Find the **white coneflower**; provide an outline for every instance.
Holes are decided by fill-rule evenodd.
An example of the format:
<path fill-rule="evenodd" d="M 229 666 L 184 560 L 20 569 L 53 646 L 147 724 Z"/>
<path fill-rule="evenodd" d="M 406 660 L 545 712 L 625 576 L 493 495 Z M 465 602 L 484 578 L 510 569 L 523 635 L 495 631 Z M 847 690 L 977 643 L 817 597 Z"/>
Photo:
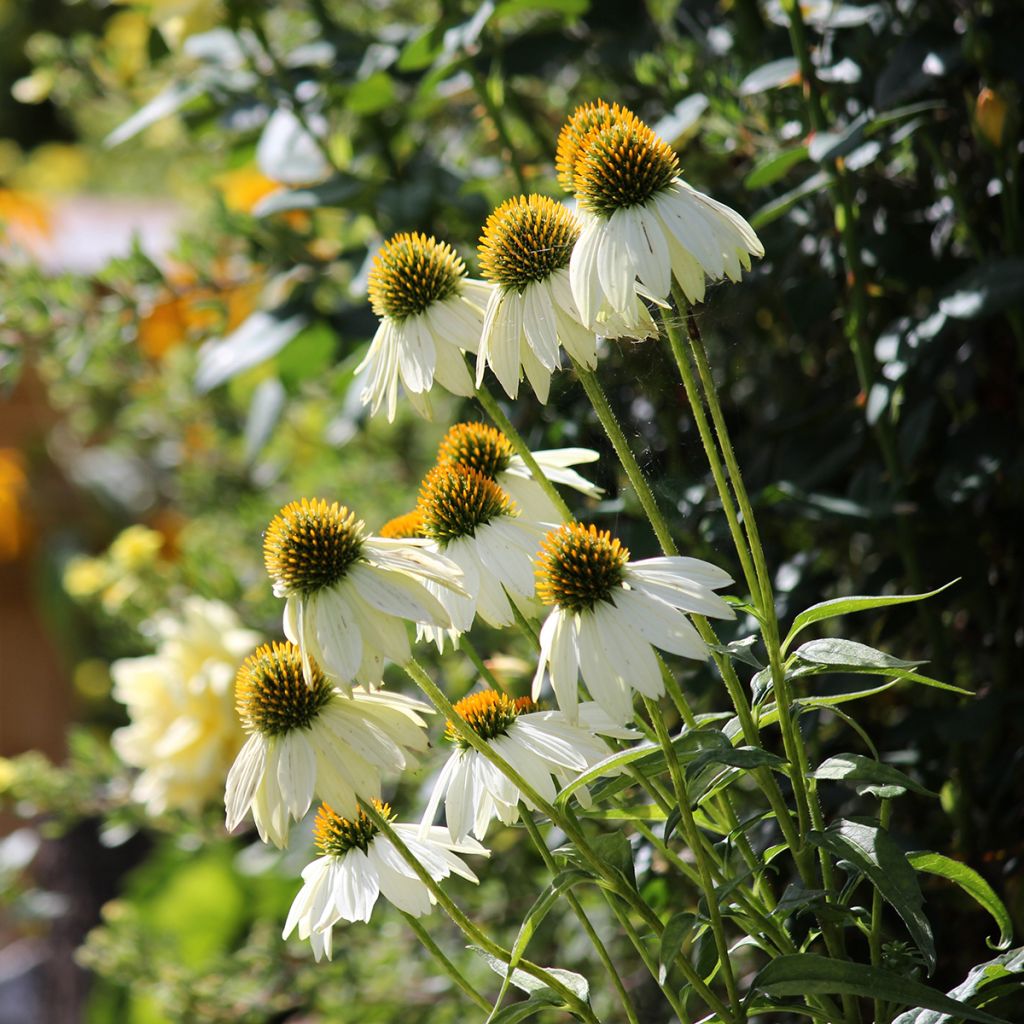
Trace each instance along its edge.
<path fill-rule="evenodd" d="M 438 451 L 437 464 L 458 464 L 477 471 L 497 483 L 517 505 L 525 518 L 534 522 L 551 524 L 560 522 L 561 516 L 555 505 L 532 475 L 522 458 L 516 454 L 509 439 L 501 431 L 482 423 L 461 423 L 453 426 L 444 437 Z M 587 448 L 563 448 L 537 451 L 531 453 L 545 476 L 554 483 L 570 487 L 592 498 L 599 498 L 604 492 L 570 467 L 596 461 L 599 453 Z"/>
<path fill-rule="evenodd" d="M 538 698 L 546 668 L 559 705 L 571 721 L 576 721 L 578 679 L 581 674 L 589 693 L 616 723 L 631 719 L 633 690 L 656 700 L 665 687 L 653 648 L 704 661 L 709 652 L 685 613 L 733 619 L 734 611 L 712 591 L 733 582 L 725 572 L 702 560 L 680 557 L 662 557 L 629 562 L 629 551 L 607 532 L 573 522 L 547 534 L 537 564 L 537 596 L 554 608 L 542 626 L 540 660 L 533 684 L 533 697 Z"/>
<path fill-rule="evenodd" d="M 433 713 L 428 706 L 399 694 L 354 688 L 348 698 L 333 688 L 314 662 L 311 686 L 304 677 L 303 659 L 294 644 L 263 645 L 242 664 L 236 680 L 236 707 L 248 737 L 228 774 L 225 797 L 227 829 L 233 830 L 251 809 L 261 839 L 282 848 L 287 844 L 289 820 L 298 820 L 307 812 L 315 793 L 347 813 L 356 813 L 357 798 L 370 799 L 380 796 L 381 772 L 398 773 L 415 761 L 412 753 L 427 749 L 422 713 Z"/>
<path fill-rule="evenodd" d="M 623 739 L 636 739 L 638 734 L 615 724 L 595 702 L 579 706 L 579 724 L 572 724 L 561 711 L 543 710 L 529 697 L 513 698 L 493 690 L 485 690 L 465 697 L 454 705 L 455 712 L 545 800 L 553 802 L 559 789 L 610 753 L 597 734 Z M 501 772 L 489 759 L 468 745 L 451 722 L 447 724 L 446 737 L 457 746 L 436 779 L 423 819 L 424 826 L 430 825 L 443 798 L 448 829 L 453 839 L 462 840 L 471 833 L 481 840 L 495 816 L 508 826 L 518 820 L 521 798 L 530 806 L 515 783 Z M 585 788 L 576 794 L 585 805 L 590 801 Z"/>
<path fill-rule="evenodd" d="M 596 309 L 594 331 L 583 324 L 572 294 L 569 278 L 570 255 L 580 235 L 580 225 L 573 213 L 552 199 L 534 194 L 510 199 L 493 211 L 486 223 L 478 250 L 482 276 L 495 286 L 489 298 L 477 358 L 476 386 L 482 383 L 486 366 L 490 366 L 507 394 L 515 398 L 524 370 L 540 402 L 547 402 L 551 375 L 560 365 L 560 343 L 574 360 L 593 370 L 597 362 L 596 330 L 602 335 L 646 337 L 655 332 L 643 303 L 635 297 L 629 325 L 622 317 L 598 318 Z"/>
<path fill-rule="evenodd" d="M 534 596 L 532 561 L 538 551 L 544 531 L 541 527 L 524 519 L 506 493 L 493 481 L 477 471 L 458 464 L 434 466 L 422 481 L 418 505 L 421 534 L 437 545 L 442 554 L 461 569 L 464 595 L 429 585 L 450 616 L 453 636 L 469 629 L 476 613 L 493 626 L 510 625 L 515 618 L 510 601 L 529 602 Z M 442 631 L 427 626 L 422 632 L 441 642 Z"/>
<path fill-rule="evenodd" d="M 299 939 L 310 940 L 316 961 L 332 957 L 333 926 L 339 921 L 367 921 L 380 894 L 404 913 L 417 917 L 429 912 L 436 899 L 392 842 L 362 810 L 346 819 L 324 804 L 319 810 L 314 829 L 315 840 L 321 855 L 302 870 L 303 885 L 293 902 L 282 934 L 285 939 L 297 928 Z M 455 844 L 445 828 L 435 828 L 425 831 L 416 824 L 392 823 L 390 806 L 373 799 L 372 804 L 432 879 L 440 881 L 454 874 L 476 883 L 478 879 L 458 855 L 470 854 L 488 856 L 488 851 L 471 838 Z"/>
<path fill-rule="evenodd" d="M 628 109 L 599 102 L 579 107 L 562 130 L 558 145 L 557 164 L 561 183 L 576 195 L 582 231 L 571 256 L 569 272 L 573 296 L 585 324 L 594 327 L 604 302 L 630 323 L 637 292 L 663 305 L 670 294 L 673 276 L 691 304 L 704 300 L 705 278 L 739 280 L 743 270 L 750 270 L 750 256 L 764 256 L 763 246 L 750 226 L 738 213 L 694 189 L 679 177 L 679 161 L 673 150 Z"/>
<path fill-rule="evenodd" d="M 467 277 L 465 265 L 449 245 L 419 233 L 404 233 L 393 236 L 376 255 L 368 280 L 369 298 L 381 322 L 369 349 L 356 372 L 368 369 L 368 380 L 360 398 L 364 404 L 369 404 L 374 415 L 385 401 L 388 421 L 395 419 L 399 381 L 420 415 L 430 415 L 429 393 L 435 380 L 452 393 L 472 396 L 475 387 L 462 352 L 476 352 L 491 286 Z"/>
<path fill-rule="evenodd" d="M 428 584 L 439 593 L 462 595 L 460 569 L 421 540 L 373 537 L 346 507 L 320 500 L 303 500 L 285 506 L 269 525 L 264 538 L 264 561 L 278 597 L 285 597 L 284 630 L 287 637 L 301 648 L 305 660 L 314 659 L 334 684 L 347 688 L 353 680 L 370 686 L 380 681 L 385 658 L 404 663 L 411 655 L 404 619 L 443 628 L 452 625 L 442 604 L 426 588 Z"/>

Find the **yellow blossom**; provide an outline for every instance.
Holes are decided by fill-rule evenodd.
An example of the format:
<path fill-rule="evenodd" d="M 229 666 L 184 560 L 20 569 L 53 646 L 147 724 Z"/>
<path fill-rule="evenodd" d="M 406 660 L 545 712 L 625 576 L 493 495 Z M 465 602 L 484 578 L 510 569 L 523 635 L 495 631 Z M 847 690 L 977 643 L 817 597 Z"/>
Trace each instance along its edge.
<path fill-rule="evenodd" d="M 151 565 L 156 559 L 164 543 L 163 534 L 144 526 L 136 524 L 123 530 L 110 545 L 109 553 L 116 566 L 127 571 L 134 571 Z"/>
<path fill-rule="evenodd" d="M 124 762 L 141 770 L 132 794 L 153 816 L 174 808 L 195 813 L 206 803 L 220 798 L 229 769 L 245 738 L 234 709 L 234 680 L 241 660 L 261 641 L 259 635 L 243 628 L 230 608 L 219 602 L 192 597 L 185 600 L 180 617 L 165 611 L 153 621 L 160 641 L 154 656 L 117 660 L 111 667 L 114 698 L 127 706 L 130 724 L 112 734 L 113 747 Z"/>
<path fill-rule="evenodd" d="M 64 589 L 74 600 L 84 600 L 94 596 L 107 585 L 109 577 L 107 566 L 101 559 L 87 556 L 77 556 L 70 559 L 65 568 L 63 578 Z"/>
<path fill-rule="evenodd" d="M 23 506 L 28 487 L 28 482 L 21 454 L 16 449 L 0 448 L 0 563 L 14 560 L 25 550 L 31 533 L 29 521 Z"/>
<path fill-rule="evenodd" d="M 984 137 L 994 146 L 999 148 L 1002 144 L 1007 114 L 1007 102 L 996 90 L 986 87 L 979 92 L 975 107 L 975 117 L 978 129 Z"/>

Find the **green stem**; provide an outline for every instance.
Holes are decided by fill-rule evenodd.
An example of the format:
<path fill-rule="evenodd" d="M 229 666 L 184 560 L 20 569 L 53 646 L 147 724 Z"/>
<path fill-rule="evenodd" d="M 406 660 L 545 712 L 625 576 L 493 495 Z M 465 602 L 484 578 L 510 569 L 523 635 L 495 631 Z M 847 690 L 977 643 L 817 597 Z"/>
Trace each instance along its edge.
<path fill-rule="evenodd" d="M 440 967 L 461 990 L 469 998 L 483 1011 L 490 1013 L 492 1007 L 490 1002 L 474 988 L 467 981 L 435 942 L 417 918 L 403 912 L 403 916 L 422 944 L 431 954 Z"/>
<path fill-rule="evenodd" d="M 360 801 L 361 808 L 381 833 L 385 835 L 413 871 L 428 889 L 436 901 L 471 942 L 505 964 L 509 964 L 511 957 L 509 952 L 493 941 L 470 920 L 447 895 L 442 888 L 430 875 L 372 803 Z M 519 961 L 518 967 L 557 992 L 576 1014 L 593 1024 L 598 1024 L 587 1004 L 582 1001 L 555 976 L 543 968 L 524 959 Z"/>
<path fill-rule="evenodd" d="M 644 702 L 665 755 L 686 839 L 697 864 L 701 888 L 704 893 L 727 992 L 735 1020 L 744 1021 L 745 1017 L 734 975 L 722 918 L 717 896 L 706 858 L 703 841 L 694 819 L 686 787 L 671 739 L 657 704 L 646 697 Z"/>
<path fill-rule="evenodd" d="M 476 389 L 476 395 L 484 409 L 500 430 L 506 435 L 520 457 L 526 465 L 534 479 L 542 488 L 566 522 L 572 522 L 574 518 L 566 503 L 552 483 L 543 472 L 526 443 L 502 409 L 498 401 L 484 384 Z"/>
<path fill-rule="evenodd" d="M 418 663 L 413 658 L 403 665 L 407 673 L 468 745 L 490 761 L 517 786 L 524 799 L 546 815 L 561 828 L 573 843 L 589 870 L 645 920 L 659 937 L 664 926 L 657 915 L 640 896 L 638 892 L 624 883 L 619 874 L 600 858 L 590 846 L 568 807 L 561 812 L 543 797 L 455 711 L 449 700 Z M 680 967 L 699 996 L 728 1024 L 734 1024 L 731 1013 L 725 1005 L 703 982 L 692 966 L 685 959 L 679 958 Z"/>
<path fill-rule="evenodd" d="M 760 593 L 747 542 L 744 538 L 728 488 L 723 468 L 715 447 L 711 432 L 676 322 L 673 317 L 661 310 L 661 317 L 690 406 L 721 501 L 735 549 L 740 560 L 747 587 L 756 606 L 761 610 L 763 598 Z M 679 304 L 679 314 L 684 315 L 685 305 Z"/>
<path fill-rule="evenodd" d="M 501 686 L 497 679 L 487 666 L 475 647 L 469 639 L 467 634 L 459 635 L 458 644 L 459 650 L 466 654 L 480 675 L 494 691 L 505 692 L 505 687 Z"/>
<path fill-rule="evenodd" d="M 566 891 L 566 899 L 592 944 L 614 985 L 627 1018 L 630 1024 L 639 1024 L 637 1013 L 630 996 L 607 950 L 584 911 L 576 895 L 570 891 Z M 520 804 L 520 817 L 553 879 L 558 873 L 558 868 L 533 818 L 530 809 Z"/>
<path fill-rule="evenodd" d="M 877 887 L 873 887 L 869 940 L 870 960 L 872 967 L 877 968 L 881 966 L 881 961 L 883 930 L 882 918 L 883 914 L 883 904 L 882 897 Z M 887 830 L 889 826 L 891 817 L 892 801 L 888 799 L 881 799 L 880 804 L 880 826 L 882 830 Z M 887 1024 L 884 1002 L 878 998 L 874 998 L 874 1024 Z"/>
<path fill-rule="evenodd" d="M 517 151 L 507 127 L 502 111 L 494 101 L 486 80 L 482 74 L 473 66 L 472 62 L 467 62 L 477 95 L 484 107 L 507 153 L 509 164 L 514 174 L 519 191 L 524 194 L 528 192 L 528 186 Z"/>
<path fill-rule="evenodd" d="M 576 373 L 599 420 L 620 461 L 664 552 L 668 555 L 677 555 L 678 551 L 667 522 L 660 510 L 654 495 L 641 470 L 595 373 L 573 359 Z"/>
<path fill-rule="evenodd" d="M 810 827 L 820 831 L 825 825 L 816 792 L 809 792 L 806 780 L 809 774 L 806 749 L 792 714 L 792 693 L 783 664 L 773 590 L 755 517 L 729 435 L 701 335 L 692 314 L 686 317 L 691 349 L 714 425 L 717 441 L 723 455 L 748 538 L 758 584 L 762 617 L 762 633 L 768 656 L 785 752 L 792 769 L 790 773 L 801 836 Z M 845 958 L 843 934 L 832 922 L 822 921 L 822 933 L 831 956 Z M 834 893 L 836 889 L 831 859 L 823 848 L 818 850 L 823 886 L 827 892 Z M 856 1002 L 847 996 L 844 1000 L 845 1015 L 849 1021 L 860 1020 Z M 806 847 L 801 843 L 799 847 L 793 847 L 794 857 L 806 864 Z M 680 310 L 686 309 L 683 297 L 677 292 L 676 297 Z"/>

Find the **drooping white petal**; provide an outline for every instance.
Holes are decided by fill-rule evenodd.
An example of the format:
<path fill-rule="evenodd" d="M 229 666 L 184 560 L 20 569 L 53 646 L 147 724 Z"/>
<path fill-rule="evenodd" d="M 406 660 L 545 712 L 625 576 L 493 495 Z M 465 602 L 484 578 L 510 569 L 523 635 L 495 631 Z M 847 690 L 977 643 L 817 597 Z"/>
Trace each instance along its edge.
<path fill-rule="evenodd" d="M 251 805 L 265 768 L 267 743 L 265 737 L 258 733 L 253 733 L 246 741 L 231 768 L 227 777 L 225 794 L 226 824 L 228 831 L 233 831 L 248 811 Z"/>

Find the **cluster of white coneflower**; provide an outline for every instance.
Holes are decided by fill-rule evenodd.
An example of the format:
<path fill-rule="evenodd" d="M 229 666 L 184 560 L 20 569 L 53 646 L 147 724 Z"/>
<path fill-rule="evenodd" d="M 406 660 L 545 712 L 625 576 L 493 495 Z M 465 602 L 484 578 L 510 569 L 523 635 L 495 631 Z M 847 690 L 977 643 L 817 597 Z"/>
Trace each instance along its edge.
<path fill-rule="evenodd" d="M 452 874 L 476 881 L 463 856 L 488 854 L 482 843 L 494 818 L 509 825 L 606 757 L 610 741 L 631 742 L 635 696 L 656 700 L 665 692 L 658 651 L 700 661 L 709 653 L 687 615 L 732 617 L 731 607 L 716 593 L 732 581 L 720 568 L 693 558 L 665 557 L 636 560 L 611 532 L 564 519 L 550 493 L 554 483 L 595 499 L 602 492 L 574 468 L 598 459 L 590 449 L 519 452 L 506 434 L 482 423 L 459 423 L 447 433 L 413 510 L 371 533 L 349 508 L 323 499 L 302 499 L 283 507 L 264 533 L 264 557 L 275 595 L 284 599 L 283 642 L 260 646 L 238 670 L 235 705 L 248 737 L 227 778 L 227 825 L 232 830 L 250 814 L 262 839 L 283 848 L 316 799 L 321 802 L 313 835 L 321 856 L 308 865 L 284 929 L 310 941 L 317 959 L 331 954 L 334 924 L 368 919 L 379 893 L 409 916 L 427 912 L 436 901 L 435 885 Z M 364 403 L 394 418 L 400 392 L 423 414 L 436 384 L 464 397 L 475 394 L 489 367 L 507 394 L 515 398 L 523 375 L 543 402 L 564 349 L 573 362 L 591 371 L 597 365 L 598 337 L 650 337 L 658 333 L 647 304 L 666 304 L 675 282 L 688 302 L 702 299 L 706 279 L 737 278 L 762 247 L 743 218 L 682 182 L 674 152 L 629 110 L 599 102 L 578 108 L 562 130 L 557 153 L 559 180 L 575 197 L 575 209 L 539 195 L 514 197 L 494 210 L 484 228 L 478 255 L 483 280 L 472 280 L 452 246 L 421 234 L 398 234 L 383 245 L 369 278 L 369 297 L 381 323 L 361 367 L 365 374 Z M 395 823 L 381 792 L 428 750 L 427 721 L 436 708 L 384 686 L 386 665 L 411 666 L 413 640 L 456 648 L 478 618 L 494 628 L 540 620 L 538 660 L 529 697 L 482 687 L 454 704 L 444 733 L 452 750 L 438 774 L 419 823 Z M 538 466 L 545 484 L 531 476 L 528 462 Z M 549 689 L 558 708 L 543 707 Z M 464 354 L 476 354 L 475 373 Z"/>

